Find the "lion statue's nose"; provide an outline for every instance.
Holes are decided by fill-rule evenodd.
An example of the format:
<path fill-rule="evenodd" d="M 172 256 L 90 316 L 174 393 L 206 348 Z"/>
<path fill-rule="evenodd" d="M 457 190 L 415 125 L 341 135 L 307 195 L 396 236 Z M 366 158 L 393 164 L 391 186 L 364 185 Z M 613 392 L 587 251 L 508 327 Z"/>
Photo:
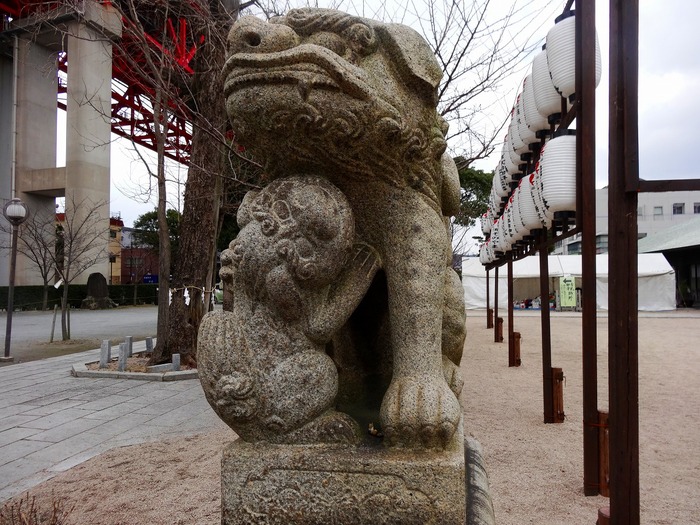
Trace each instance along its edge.
<path fill-rule="evenodd" d="M 246 16 L 238 20 L 232 27 L 228 36 L 228 49 L 230 54 L 243 53 L 268 53 L 282 51 L 296 47 L 299 43 L 299 37 L 290 27 L 276 23 L 269 23 L 252 16 Z"/>

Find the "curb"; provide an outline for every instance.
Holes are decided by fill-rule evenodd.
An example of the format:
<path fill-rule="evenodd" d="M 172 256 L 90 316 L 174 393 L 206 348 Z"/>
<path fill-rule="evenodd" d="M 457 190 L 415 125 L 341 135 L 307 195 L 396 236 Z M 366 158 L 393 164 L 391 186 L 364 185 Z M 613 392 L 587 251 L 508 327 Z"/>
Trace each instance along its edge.
<path fill-rule="evenodd" d="M 146 381 L 159 381 L 163 382 L 196 379 L 198 378 L 198 370 L 168 371 L 170 372 L 152 372 L 148 373 L 136 372 L 125 372 L 101 370 L 88 370 L 86 365 L 100 362 L 94 361 L 94 362 L 74 364 L 71 369 L 71 375 L 75 377 L 102 378 L 139 380 Z"/>

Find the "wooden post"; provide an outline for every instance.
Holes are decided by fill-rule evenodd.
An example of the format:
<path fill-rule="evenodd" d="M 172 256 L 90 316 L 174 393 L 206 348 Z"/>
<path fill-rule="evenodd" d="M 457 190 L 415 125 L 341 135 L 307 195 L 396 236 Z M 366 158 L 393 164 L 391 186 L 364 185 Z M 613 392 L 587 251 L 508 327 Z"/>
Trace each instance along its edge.
<path fill-rule="evenodd" d="M 553 389 L 553 383 L 551 363 L 551 335 L 549 301 L 549 276 L 548 255 L 546 246 L 547 232 L 545 229 L 543 236 L 543 243 L 539 250 L 540 264 L 541 327 L 542 341 L 542 356 L 544 423 L 555 423 Z"/>
<path fill-rule="evenodd" d="M 520 351 L 521 347 L 521 336 L 520 332 L 513 332 L 514 339 L 513 348 L 513 354 L 509 358 L 509 366 L 514 366 L 519 367 L 521 364 L 521 355 Z M 512 365 L 511 362 L 511 358 L 512 356 Z"/>
<path fill-rule="evenodd" d="M 513 301 L 514 300 L 513 293 L 513 263 L 512 258 L 509 258 L 507 265 L 508 275 L 507 279 L 508 283 L 508 304 L 507 308 L 508 322 L 508 359 L 509 367 L 515 366 L 514 354 L 515 350 L 514 322 Z"/>
<path fill-rule="evenodd" d="M 490 292 L 490 288 L 489 271 L 487 268 L 486 273 L 486 296 L 487 318 L 487 329 L 493 328 L 493 310 L 491 309 Z"/>
<path fill-rule="evenodd" d="M 577 176 L 577 222 L 581 232 L 582 292 L 582 347 L 583 469 L 584 494 L 588 496 L 598 495 L 599 490 L 598 465 L 597 352 L 596 246 L 595 165 L 596 138 L 595 95 L 595 2 L 576 2 L 576 94 L 577 146 L 576 150 Z"/>
<path fill-rule="evenodd" d="M 562 368 L 552 368 L 551 371 L 553 398 L 553 423 L 563 423 L 565 419 L 563 396 L 563 390 L 564 376 Z"/>
<path fill-rule="evenodd" d="M 609 434 L 608 413 L 605 411 L 599 411 L 599 424 L 598 428 L 599 438 L 599 489 L 600 495 L 607 497 L 610 495 L 609 488 Z"/>
<path fill-rule="evenodd" d="M 610 525 L 610 507 L 601 507 L 598 512 L 598 519 L 596 523 L 598 525 Z"/>
<path fill-rule="evenodd" d="M 494 342 L 503 342 L 502 327 L 502 320 L 501 318 L 500 333 L 499 337 L 498 310 L 499 306 L 498 301 L 499 289 L 499 276 L 498 267 L 495 267 L 494 272 L 495 279 L 494 288 L 494 318 L 496 323 L 494 333 Z"/>
<path fill-rule="evenodd" d="M 609 247 L 609 313 L 608 356 L 609 360 L 610 518 L 613 525 L 640 525 L 639 462 L 638 324 L 638 303 L 637 214 L 639 179 L 638 112 L 638 68 L 639 0 L 611 0 L 610 4 L 609 115 L 608 233 Z"/>

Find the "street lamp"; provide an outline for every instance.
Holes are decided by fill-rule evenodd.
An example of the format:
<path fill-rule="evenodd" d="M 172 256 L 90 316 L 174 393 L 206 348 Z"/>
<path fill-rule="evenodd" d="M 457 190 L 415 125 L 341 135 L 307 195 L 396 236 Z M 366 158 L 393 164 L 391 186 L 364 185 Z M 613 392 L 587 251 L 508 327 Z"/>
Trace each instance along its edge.
<path fill-rule="evenodd" d="M 18 233 L 18 227 L 28 218 L 28 210 L 26 206 L 20 199 L 15 198 L 6 203 L 3 209 L 3 215 L 12 226 L 11 253 L 9 283 L 7 305 L 7 321 L 5 339 L 4 357 L 0 361 L 11 361 L 14 359 L 10 355 L 12 315 L 14 306 L 14 288 Z"/>

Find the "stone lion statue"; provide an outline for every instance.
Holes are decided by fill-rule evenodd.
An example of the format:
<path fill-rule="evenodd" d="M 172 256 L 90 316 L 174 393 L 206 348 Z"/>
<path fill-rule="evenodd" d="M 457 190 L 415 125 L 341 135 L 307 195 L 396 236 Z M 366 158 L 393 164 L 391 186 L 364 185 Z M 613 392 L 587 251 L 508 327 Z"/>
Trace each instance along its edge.
<path fill-rule="evenodd" d="M 286 16 L 266 22 L 253 17 L 240 18 L 228 36 L 228 58 L 224 69 L 226 108 L 238 141 L 263 163 L 272 182 L 260 192 L 247 195 L 238 216 L 241 232 L 222 257 L 222 278 L 234 297 L 232 311 L 208 316 L 201 326 L 198 360 L 205 393 L 219 415 L 245 439 L 279 442 L 350 441 L 361 439 L 357 429 L 373 423 L 389 446 L 445 448 L 461 423 L 459 363 L 465 336 L 463 294 L 458 277 L 452 269 L 447 221 L 459 208 L 459 184 L 456 167 L 446 152 L 446 124 L 436 112 L 437 89 L 442 73 L 429 47 L 417 33 L 406 26 L 379 23 L 332 10 L 307 8 L 290 11 Z"/>

